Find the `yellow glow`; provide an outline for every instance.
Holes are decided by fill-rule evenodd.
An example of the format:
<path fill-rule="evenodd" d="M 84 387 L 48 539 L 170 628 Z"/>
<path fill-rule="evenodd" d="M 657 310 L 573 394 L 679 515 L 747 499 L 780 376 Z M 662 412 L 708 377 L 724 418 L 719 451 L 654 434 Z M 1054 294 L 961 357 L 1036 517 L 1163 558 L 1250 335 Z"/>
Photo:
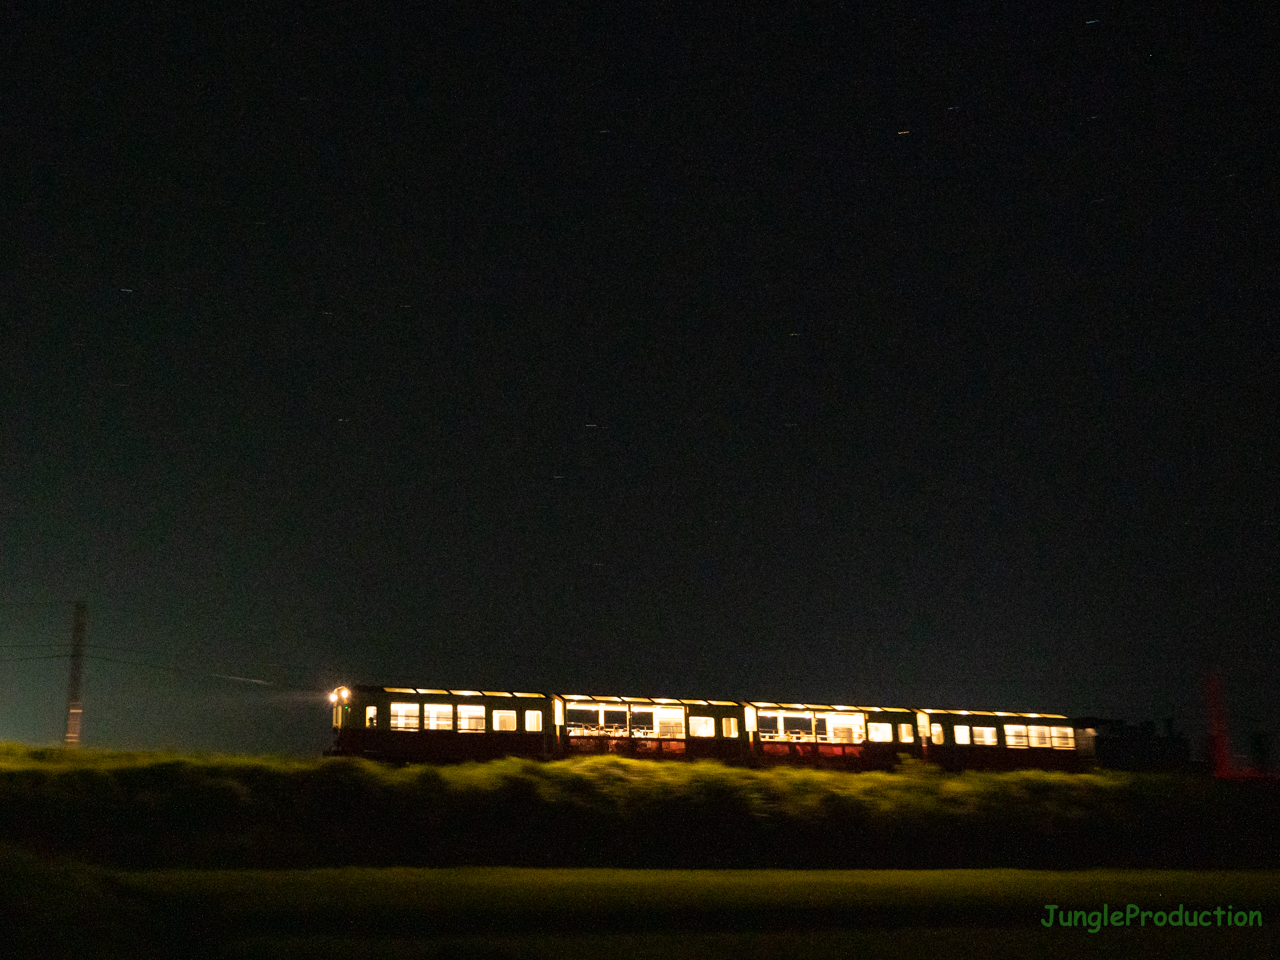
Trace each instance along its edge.
<path fill-rule="evenodd" d="M 772 702 L 751 702 L 751 705 L 758 708 L 767 707 L 775 707 L 779 705 Z"/>
<path fill-rule="evenodd" d="M 336 703 L 338 699 L 338 694 L 336 692 L 329 694 L 329 699 L 331 703 Z"/>
<path fill-rule="evenodd" d="M 659 704 L 677 704 L 681 701 L 669 698 L 652 698 L 651 702 Z"/>
<path fill-rule="evenodd" d="M 443 689 L 425 688 L 417 688 L 416 692 L 420 694 L 443 695 L 448 693 L 449 691 Z"/>
<path fill-rule="evenodd" d="M 1016 724 L 1005 724 L 1004 728 L 1006 747 L 1013 749 L 1026 749 L 1028 746 L 1028 733 L 1026 725 Z"/>
<path fill-rule="evenodd" d="M 510 697 L 513 695 L 507 692 L 485 691 L 481 691 L 484 696 L 497 697 Z"/>
<path fill-rule="evenodd" d="M 699 699 L 680 699 L 679 702 L 686 705 L 707 705 L 708 701 Z"/>
<path fill-rule="evenodd" d="M 450 690 L 449 693 L 460 696 L 479 696 L 482 694 L 478 691 L 472 690 Z"/>
<path fill-rule="evenodd" d="M 621 700 L 628 703 L 647 703 L 651 702 L 649 698 L 635 697 L 622 697 Z"/>
<path fill-rule="evenodd" d="M 997 731 L 995 727 L 978 727 L 974 726 L 972 730 L 974 743 L 977 745 L 992 746 L 998 746 Z"/>
<path fill-rule="evenodd" d="M 868 729 L 868 739 L 872 742 L 892 742 L 893 738 L 892 724 L 886 723 L 872 722 L 867 725 Z"/>
<path fill-rule="evenodd" d="M 384 692 L 397 693 L 405 693 L 414 694 L 418 692 L 415 688 L 402 688 L 384 687 Z"/>
<path fill-rule="evenodd" d="M 539 693 L 519 692 L 515 692 L 513 696 L 524 698 L 545 698 L 544 694 Z"/>
<path fill-rule="evenodd" d="M 554 722 L 557 727 L 564 725 L 564 702 L 560 699 L 554 699 Z"/>
<path fill-rule="evenodd" d="M 689 735 L 692 737 L 715 737 L 715 723 L 713 717 L 689 716 Z"/>
<path fill-rule="evenodd" d="M 711 705 L 728 706 L 736 706 L 739 704 L 735 701 L 713 700 L 707 701 L 707 703 Z"/>
<path fill-rule="evenodd" d="M 956 725 L 953 730 L 956 745 L 970 745 L 970 727 L 966 725 Z"/>
<path fill-rule="evenodd" d="M 745 728 L 747 733 L 752 733 L 757 731 L 757 713 L 755 707 L 751 706 L 744 707 L 745 719 Z"/>

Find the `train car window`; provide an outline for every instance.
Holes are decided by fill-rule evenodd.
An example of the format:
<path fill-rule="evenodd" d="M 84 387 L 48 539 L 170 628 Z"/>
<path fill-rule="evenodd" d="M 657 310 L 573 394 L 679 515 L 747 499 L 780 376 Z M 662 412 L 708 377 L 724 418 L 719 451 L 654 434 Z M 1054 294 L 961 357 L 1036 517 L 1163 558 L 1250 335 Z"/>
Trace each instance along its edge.
<path fill-rule="evenodd" d="M 738 722 L 736 717 L 726 717 L 722 719 L 722 734 L 724 738 L 736 739 L 738 736 Z"/>
<path fill-rule="evenodd" d="M 684 728 L 684 711 L 680 708 L 657 708 L 656 715 L 658 726 L 658 737 L 663 738 L 684 739 L 685 735 Z"/>
<path fill-rule="evenodd" d="M 365 715 L 365 724 L 366 728 L 377 728 L 377 706 L 366 706 Z"/>
<path fill-rule="evenodd" d="M 392 730 L 405 731 L 417 731 L 419 727 L 419 718 L 420 708 L 418 703 L 403 703 L 391 702 L 390 707 L 390 726 Z"/>
<path fill-rule="evenodd" d="M 714 718 L 710 717 L 694 716 L 689 716 L 689 735 L 692 737 L 715 737 L 715 727 Z"/>
<path fill-rule="evenodd" d="M 1075 750 L 1075 745 L 1074 730 L 1070 727 L 1052 727 L 1051 732 L 1052 748 L 1057 749 Z"/>
<path fill-rule="evenodd" d="M 914 741 L 914 736 L 913 725 L 909 723 L 901 723 L 898 725 L 899 731 L 899 740 L 903 743 L 910 743 Z"/>
<path fill-rule="evenodd" d="M 970 727 L 967 725 L 958 725 L 953 728 L 954 741 L 958 745 L 970 745 Z"/>
<path fill-rule="evenodd" d="M 775 740 L 780 738 L 780 719 L 777 714 L 769 714 L 762 712 L 758 714 L 758 731 L 762 740 Z"/>
<path fill-rule="evenodd" d="M 943 726 L 938 723 L 932 723 L 930 727 L 930 739 L 933 744 L 941 744 L 945 743 L 945 734 Z"/>
<path fill-rule="evenodd" d="M 1031 747 L 1036 748 L 1047 748 L 1051 746 L 1049 728 L 1046 726 L 1037 726 L 1033 725 L 1028 727 L 1029 742 Z"/>
<path fill-rule="evenodd" d="M 814 739 L 812 715 L 784 715 L 782 719 L 784 730 L 786 734 L 786 739 L 794 741 L 798 740 L 810 741 Z"/>
<path fill-rule="evenodd" d="M 541 711 L 535 710 L 527 710 L 525 713 L 525 728 L 526 732 L 541 732 L 543 716 Z"/>
<path fill-rule="evenodd" d="M 864 725 L 859 730 L 859 720 L 862 715 L 844 714 L 825 714 L 828 741 L 840 743 L 858 743 L 865 739 L 865 729 Z"/>
<path fill-rule="evenodd" d="M 975 745 L 998 746 L 997 730 L 995 727 L 973 727 L 973 737 Z"/>
<path fill-rule="evenodd" d="M 424 718 L 423 727 L 427 730 L 453 730 L 453 709 L 451 704 L 423 704 Z"/>
<path fill-rule="evenodd" d="M 517 728 L 517 722 L 516 711 L 512 710 L 493 710 L 493 725 L 495 731 L 515 731 Z"/>
<path fill-rule="evenodd" d="M 647 707 L 631 707 L 631 736 L 645 738 L 654 736 L 656 732 L 655 712 L 657 708 Z"/>
<path fill-rule="evenodd" d="M 458 705 L 458 732 L 484 732 L 486 728 L 485 719 L 485 709 L 483 705 Z"/>
<path fill-rule="evenodd" d="M 1004 725 L 1006 746 L 1010 748 L 1023 749 L 1028 748 L 1028 738 L 1027 727 L 1024 725 Z"/>
<path fill-rule="evenodd" d="M 752 706 L 746 706 L 744 710 L 745 728 L 748 733 L 757 732 L 757 715 L 756 708 Z"/>
<path fill-rule="evenodd" d="M 893 742 L 892 724 L 888 723 L 873 722 L 868 724 L 868 739 L 872 742 Z"/>

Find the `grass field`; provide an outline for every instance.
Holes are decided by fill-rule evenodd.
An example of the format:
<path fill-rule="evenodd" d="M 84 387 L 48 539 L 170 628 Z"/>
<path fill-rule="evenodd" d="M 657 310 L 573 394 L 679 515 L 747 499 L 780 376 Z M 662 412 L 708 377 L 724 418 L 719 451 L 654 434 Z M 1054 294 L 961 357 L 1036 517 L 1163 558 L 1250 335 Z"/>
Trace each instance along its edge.
<path fill-rule="evenodd" d="M 749 769 L 710 763 L 662 763 L 601 756 L 550 763 L 508 759 L 488 763 L 394 768 L 352 759 L 292 760 L 71 751 L 0 745 L 0 842 L 45 855 L 123 868 L 293 868 L 337 866 L 465 866 L 710 868 L 1044 868 L 1129 867 L 1211 869 L 1268 867 L 1280 861 L 1280 790 L 1273 785 L 1217 782 L 1208 778 L 1108 772 L 1073 774 L 1038 771 L 949 774 L 913 761 L 892 772 L 855 774 L 800 768 Z"/>
<path fill-rule="evenodd" d="M 51 911 L 34 929 L 10 931 L 9 944 L 17 947 L 25 934 L 39 955 L 138 957 L 178 955 L 235 958 L 349 957 L 354 958 L 617 958 L 790 957 L 982 958 L 995 957 L 1257 957 L 1274 955 L 1280 943 L 1271 927 L 1187 929 L 1145 927 L 1045 929 L 1046 903 L 1091 911 L 1134 904 L 1144 909 L 1237 907 L 1260 911 L 1265 924 L 1280 915 L 1280 872 L 1100 871 L 728 871 L 349 868 L 289 871 L 114 871 L 27 865 L 36 873 Z"/>

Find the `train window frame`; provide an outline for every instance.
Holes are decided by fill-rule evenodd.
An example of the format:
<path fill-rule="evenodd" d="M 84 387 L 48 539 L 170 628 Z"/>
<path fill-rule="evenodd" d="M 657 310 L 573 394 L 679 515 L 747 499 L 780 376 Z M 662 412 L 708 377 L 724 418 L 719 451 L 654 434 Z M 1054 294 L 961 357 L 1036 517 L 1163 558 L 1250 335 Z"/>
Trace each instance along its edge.
<path fill-rule="evenodd" d="M 1048 726 L 1034 725 L 1028 725 L 1028 732 L 1029 745 L 1031 748 L 1044 749 L 1051 747 L 1051 738 Z"/>
<path fill-rule="evenodd" d="M 1050 732 L 1052 748 L 1062 750 L 1076 750 L 1074 728 L 1069 727 L 1051 727 Z"/>
<path fill-rule="evenodd" d="M 934 722 L 930 726 L 930 742 L 937 745 L 946 743 L 945 733 L 945 729 L 942 724 Z"/>
<path fill-rule="evenodd" d="M 532 733 L 541 733 L 543 729 L 543 713 L 539 710 L 526 710 L 524 713 L 525 732 Z"/>
<path fill-rule="evenodd" d="M 483 704 L 458 704 L 457 709 L 457 732 L 462 733 L 487 733 L 486 711 Z"/>
<path fill-rule="evenodd" d="M 514 710 L 502 709 L 496 709 L 492 711 L 492 720 L 494 732 L 515 732 L 517 729 L 517 712 Z M 509 726 L 503 725 L 509 722 Z"/>
<path fill-rule="evenodd" d="M 1022 724 L 1003 724 L 1005 743 L 1005 747 L 1012 749 L 1027 749 L 1029 745 L 1027 725 Z"/>
<path fill-rule="evenodd" d="M 913 743 L 915 738 L 914 724 L 910 723 L 898 723 L 898 728 L 899 742 L 904 743 Z"/>
<path fill-rule="evenodd" d="M 390 730 L 398 732 L 416 732 L 421 729 L 420 719 L 421 715 L 421 705 L 417 702 L 398 702 L 391 702 L 389 707 L 390 723 Z"/>
<path fill-rule="evenodd" d="M 365 729 L 377 729 L 377 715 L 378 711 L 376 705 L 367 705 L 365 711 Z"/>
<path fill-rule="evenodd" d="M 435 732 L 442 731 L 452 731 L 454 727 L 454 713 L 452 704 L 432 703 L 423 703 L 423 730 Z"/>
<path fill-rule="evenodd" d="M 723 738 L 730 739 L 737 739 L 739 735 L 738 730 L 738 717 L 723 717 L 721 725 Z"/>
<path fill-rule="evenodd" d="M 998 738 L 998 728 L 994 727 L 985 727 L 973 726 L 971 729 L 973 737 L 973 744 L 979 746 L 989 746 L 994 747 L 999 745 Z"/>
<path fill-rule="evenodd" d="M 654 710 L 655 731 L 659 739 L 677 739 L 682 740 L 686 738 L 685 712 L 682 707 L 673 707 L 659 706 Z"/>
<path fill-rule="evenodd" d="M 692 738 L 714 738 L 716 734 L 714 718 L 709 716 L 701 716 L 689 715 L 688 720 L 688 735 Z"/>
<path fill-rule="evenodd" d="M 952 731 L 955 745 L 968 746 L 972 745 L 971 728 L 969 725 L 954 725 Z"/>
<path fill-rule="evenodd" d="M 893 743 L 893 724 L 885 722 L 870 722 L 867 724 L 868 736 L 868 742 L 877 743 Z"/>

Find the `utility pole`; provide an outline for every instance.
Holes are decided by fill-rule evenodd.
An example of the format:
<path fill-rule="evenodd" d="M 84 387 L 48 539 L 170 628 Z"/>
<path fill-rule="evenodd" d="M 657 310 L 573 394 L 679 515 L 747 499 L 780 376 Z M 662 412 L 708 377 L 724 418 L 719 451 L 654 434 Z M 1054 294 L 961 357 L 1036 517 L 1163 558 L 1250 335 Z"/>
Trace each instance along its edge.
<path fill-rule="evenodd" d="M 68 747 L 76 747 L 80 744 L 82 719 L 81 684 L 82 664 L 87 628 L 87 607 L 85 601 L 75 602 L 74 608 L 72 632 L 72 650 L 68 691 L 67 724 L 65 742 Z"/>

